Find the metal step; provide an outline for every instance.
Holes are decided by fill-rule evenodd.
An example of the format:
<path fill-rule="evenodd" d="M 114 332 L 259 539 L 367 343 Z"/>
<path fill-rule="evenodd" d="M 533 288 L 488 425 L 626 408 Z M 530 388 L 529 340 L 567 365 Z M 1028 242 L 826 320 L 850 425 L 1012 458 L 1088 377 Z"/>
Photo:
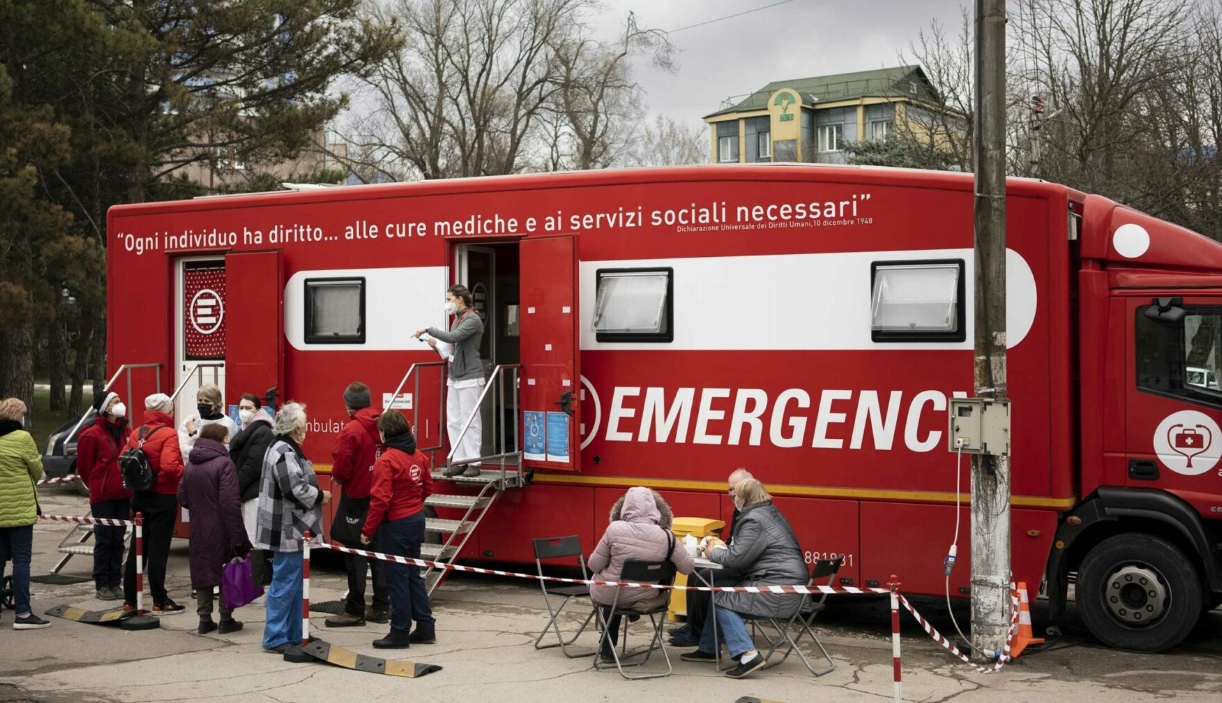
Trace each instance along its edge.
<path fill-rule="evenodd" d="M 443 548 L 442 544 L 426 543 L 421 545 L 421 559 L 428 561 L 443 561 L 451 556 L 457 551 L 457 547 L 453 546 Z"/>
<path fill-rule="evenodd" d="M 481 470 L 480 475 L 470 477 L 461 475 L 450 477 L 445 476 L 443 470 L 434 470 L 431 475 L 434 481 L 448 481 L 463 485 L 479 485 L 487 483 L 500 483 L 502 478 L 501 472 L 498 468 Z M 516 466 L 507 466 L 504 475 L 504 487 L 509 488 L 519 486 L 518 470 Z"/>
<path fill-rule="evenodd" d="M 448 520 L 432 518 L 426 518 L 426 531 L 433 531 L 445 534 L 450 534 L 461 533 L 469 531 L 473 525 L 471 522 L 465 522 L 458 520 Z"/>
<path fill-rule="evenodd" d="M 471 495 L 435 494 L 426 498 L 425 505 L 444 508 L 455 508 L 466 509 L 473 506 L 482 507 L 487 503 L 488 497 L 481 499 L 477 496 Z"/>
<path fill-rule="evenodd" d="M 72 546 L 63 546 L 58 548 L 58 552 L 66 554 L 69 554 L 85 556 L 92 556 L 94 553 L 94 547 L 91 545 L 74 545 Z"/>

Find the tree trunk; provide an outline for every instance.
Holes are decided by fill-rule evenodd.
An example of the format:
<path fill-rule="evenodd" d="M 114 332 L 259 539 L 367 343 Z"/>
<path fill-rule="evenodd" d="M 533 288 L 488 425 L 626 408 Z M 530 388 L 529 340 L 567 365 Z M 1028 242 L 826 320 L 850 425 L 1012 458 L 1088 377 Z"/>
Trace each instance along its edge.
<path fill-rule="evenodd" d="M 106 351 L 106 324 L 104 308 L 99 308 L 92 320 L 91 348 L 90 359 L 93 371 L 93 393 L 95 397 L 103 392 L 108 379 Z M 132 403 L 132 399 L 127 399 L 128 403 Z"/>
<path fill-rule="evenodd" d="M 68 411 L 71 416 L 78 416 L 82 414 L 83 387 L 89 368 L 89 357 L 91 349 L 91 339 L 93 327 L 93 305 L 88 303 L 82 307 L 80 318 L 80 333 L 73 343 L 74 361 L 71 374 L 72 389 L 68 405 Z"/>
<path fill-rule="evenodd" d="M 35 416 L 33 366 L 33 336 L 32 322 L 26 321 L 9 325 L 7 329 L 0 333 L 0 345 L 3 349 L 4 365 L 0 369 L 0 395 L 19 398 L 26 403 L 32 420 Z"/>
<path fill-rule="evenodd" d="M 56 295 L 55 311 L 47 325 L 48 343 L 50 395 L 49 399 L 49 409 L 56 411 L 63 411 L 66 406 L 65 386 L 67 375 L 66 351 L 63 331 L 62 308 Z"/>

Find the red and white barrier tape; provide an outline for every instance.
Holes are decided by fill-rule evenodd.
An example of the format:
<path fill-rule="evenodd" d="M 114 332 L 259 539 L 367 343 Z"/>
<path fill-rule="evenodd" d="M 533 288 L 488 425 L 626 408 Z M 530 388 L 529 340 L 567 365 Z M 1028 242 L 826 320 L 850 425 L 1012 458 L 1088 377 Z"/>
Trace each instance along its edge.
<path fill-rule="evenodd" d="M 58 522 L 123 527 L 135 525 L 136 521 L 128 520 L 84 517 L 53 515 L 44 515 L 38 515 L 38 519 L 53 522 Z"/>
<path fill-rule="evenodd" d="M 781 585 L 708 587 L 704 586 L 647 584 L 631 582 L 575 579 L 505 571 L 437 562 L 345 547 L 321 542 L 310 542 L 313 547 L 333 550 L 401 564 L 463 572 L 573 584 L 645 588 L 660 590 L 680 590 L 684 591 L 770 593 L 779 594 L 887 594 L 889 590 L 881 588 Z"/>
<path fill-rule="evenodd" d="M 69 474 L 65 476 L 56 478 L 45 478 L 37 481 L 37 485 L 43 485 L 65 483 L 79 480 L 79 476 L 76 474 Z"/>
<path fill-rule="evenodd" d="M 907 609 L 927 633 L 953 655 L 979 672 L 986 674 L 1000 671 L 1010 659 L 1011 643 L 1016 633 L 1019 620 L 1019 602 L 1016 585 L 1011 583 L 1011 599 L 1012 611 L 1010 627 L 1003 648 L 1002 654 L 992 668 L 979 665 L 971 661 L 969 657 L 961 652 L 954 643 L 950 641 L 939 632 L 922 616 L 915 609 L 903 595 L 897 595 L 900 604 Z"/>

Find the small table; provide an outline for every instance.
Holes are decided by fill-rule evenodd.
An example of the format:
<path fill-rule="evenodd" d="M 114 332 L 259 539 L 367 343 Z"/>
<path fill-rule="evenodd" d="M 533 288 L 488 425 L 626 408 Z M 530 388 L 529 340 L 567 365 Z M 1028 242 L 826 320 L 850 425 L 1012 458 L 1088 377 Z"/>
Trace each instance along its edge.
<path fill-rule="evenodd" d="M 715 572 L 725 569 L 722 564 L 702 557 L 694 557 L 695 569 L 692 574 L 709 588 L 714 588 Z M 712 601 L 712 597 L 716 593 L 710 593 L 710 611 L 709 618 L 712 623 L 715 648 L 715 666 L 718 671 L 722 671 L 720 658 L 721 646 L 718 636 L 717 627 L 716 608 Z M 700 575 L 700 569 L 707 569 L 709 573 L 709 580 L 705 581 Z"/>

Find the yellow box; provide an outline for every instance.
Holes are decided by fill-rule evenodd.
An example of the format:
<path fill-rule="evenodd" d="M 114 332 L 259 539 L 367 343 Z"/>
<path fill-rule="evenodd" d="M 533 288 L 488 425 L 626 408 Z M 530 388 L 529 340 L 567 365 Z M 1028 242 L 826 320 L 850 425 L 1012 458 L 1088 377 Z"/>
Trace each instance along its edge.
<path fill-rule="evenodd" d="M 692 517 L 674 517 L 672 524 L 672 531 L 680 541 L 685 536 L 690 535 L 698 539 L 712 535 L 717 535 L 725 526 L 725 522 L 721 520 Z M 671 595 L 668 618 L 674 621 L 686 616 L 686 591 L 680 590 L 674 590 Z M 675 585 L 687 585 L 687 577 L 682 574 L 678 574 L 675 581 Z"/>

